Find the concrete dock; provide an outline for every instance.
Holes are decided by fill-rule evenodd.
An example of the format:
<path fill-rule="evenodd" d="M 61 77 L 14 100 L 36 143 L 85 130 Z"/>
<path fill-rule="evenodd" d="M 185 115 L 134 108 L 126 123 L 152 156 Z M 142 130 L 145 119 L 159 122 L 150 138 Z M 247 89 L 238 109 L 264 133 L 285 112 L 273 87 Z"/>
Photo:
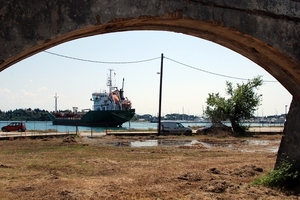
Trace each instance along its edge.
<path fill-rule="evenodd" d="M 106 135 L 123 136 L 140 136 L 157 135 L 157 131 L 132 131 L 128 130 L 130 131 L 118 131 L 96 132 L 77 132 L 79 133 L 73 132 L 34 132 L 30 131 L 22 132 L 0 132 L 0 140 L 14 139 L 24 137 L 34 138 L 55 137 L 64 137 L 72 135 L 77 135 L 83 137 L 101 137 Z M 283 130 L 284 127 L 277 127 L 273 126 L 275 127 L 251 127 L 249 130 L 250 132 L 260 134 L 280 134 L 284 131 Z M 193 130 L 194 135 L 195 134 L 197 130 Z"/>

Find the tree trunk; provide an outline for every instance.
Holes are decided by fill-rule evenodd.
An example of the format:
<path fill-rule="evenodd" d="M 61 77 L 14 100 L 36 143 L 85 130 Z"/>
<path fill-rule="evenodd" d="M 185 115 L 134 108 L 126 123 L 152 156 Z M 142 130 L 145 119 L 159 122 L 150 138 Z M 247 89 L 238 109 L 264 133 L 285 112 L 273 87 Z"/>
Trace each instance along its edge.
<path fill-rule="evenodd" d="M 232 126 L 233 132 L 239 135 L 243 134 L 244 133 L 244 129 L 242 129 L 238 123 L 234 120 L 230 119 L 231 124 Z"/>

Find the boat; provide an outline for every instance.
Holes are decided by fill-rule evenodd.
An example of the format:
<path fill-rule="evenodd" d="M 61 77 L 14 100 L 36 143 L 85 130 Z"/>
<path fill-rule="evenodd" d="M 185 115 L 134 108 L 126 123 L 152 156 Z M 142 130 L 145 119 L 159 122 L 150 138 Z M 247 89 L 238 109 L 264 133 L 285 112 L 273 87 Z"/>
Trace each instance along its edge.
<path fill-rule="evenodd" d="M 55 125 L 82 126 L 95 127 L 121 127 L 123 123 L 130 121 L 135 114 L 135 109 L 132 108 L 132 102 L 126 97 L 125 99 L 123 90 L 124 86 L 124 77 L 123 79 L 122 88 L 118 89 L 112 82 L 112 75 L 113 69 L 109 69 L 109 74 L 107 82 L 108 92 L 106 91 L 92 93 L 92 98 L 89 100 L 93 101 L 93 109 L 84 109 L 78 112 L 78 107 L 73 107 L 73 111 L 66 111 L 62 112 L 57 110 L 57 97 L 55 94 L 55 111 L 48 114 L 54 126 Z"/>

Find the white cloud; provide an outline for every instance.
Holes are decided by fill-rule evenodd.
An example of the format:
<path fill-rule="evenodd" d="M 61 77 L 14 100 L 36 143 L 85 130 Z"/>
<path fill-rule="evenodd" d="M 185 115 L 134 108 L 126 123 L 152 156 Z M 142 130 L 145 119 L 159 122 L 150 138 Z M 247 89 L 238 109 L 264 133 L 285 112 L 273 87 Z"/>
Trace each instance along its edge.
<path fill-rule="evenodd" d="M 14 94 L 11 92 L 12 91 L 6 88 L 0 88 L 0 95 L 1 99 L 0 97 L 1 106 L 3 106 L 3 103 L 5 106 L 5 103 L 12 101 L 13 98 L 14 100 Z"/>
<path fill-rule="evenodd" d="M 5 94 L 4 95 L 12 92 L 8 89 L 6 88 L 0 88 L 0 95 L 1 95 Z"/>
<path fill-rule="evenodd" d="M 48 88 L 46 87 L 38 87 L 36 90 L 37 93 L 41 92 L 48 91 Z"/>
<path fill-rule="evenodd" d="M 36 94 L 34 94 L 34 93 L 23 90 L 21 90 L 19 94 L 20 99 L 21 98 L 25 97 L 23 98 L 31 98 L 36 96 Z"/>

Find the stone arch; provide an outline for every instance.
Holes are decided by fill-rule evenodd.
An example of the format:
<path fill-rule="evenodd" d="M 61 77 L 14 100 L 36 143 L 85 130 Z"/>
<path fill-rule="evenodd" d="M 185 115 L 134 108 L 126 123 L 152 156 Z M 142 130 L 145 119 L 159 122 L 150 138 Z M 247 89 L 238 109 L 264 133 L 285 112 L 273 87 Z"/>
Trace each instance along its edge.
<path fill-rule="evenodd" d="M 19 61 L 46 49 L 65 42 L 79 38 L 100 34 L 132 30 L 161 30 L 182 33 L 205 39 L 219 44 L 237 52 L 253 61 L 262 67 L 277 79 L 296 99 L 300 100 L 300 76 L 298 75 L 300 67 L 300 55 L 298 30 L 299 24 L 299 16 L 297 8 L 300 4 L 290 0 L 283 2 L 279 0 L 267 1 L 256 0 L 251 2 L 245 0 L 224 2 L 215 0 L 201 1 L 185 1 L 181 0 L 163 1 L 159 0 L 147 1 L 143 0 L 130 2 L 123 0 L 89 0 L 82 2 L 75 2 L 71 1 L 63 2 L 58 0 L 50 2 L 44 0 L 33 2 L 0 2 L 2 8 L 0 14 L 1 19 L 0 24 L 3 28 L 0 32 L 1 36 L 0 41 L 1 47 L 0 62 L 0 71 L 1 71 Z"/>
<path fill-rule="evenodd" d="M 28 1 L 17 0 L 13 1 L 0 1 L 0 72 L 17 62 L 43 50 L 74 39 L 105 33 L 133 30 L 162 30 L 178 32 L 202 38 L 217 43 L 241 54 L 258 64 L 272 75 L 293 95 L 294 99 L 292 104 L 296 109 L 291 109 L 298 113 L 300 106 L 295 102 L 300 100 L 300 2 L 293 0 L 195 0 L 96 0 L 75 1 L 69 0 L 64 1 L 58 0 L 34 0 Z M 289 113 L 290 129 L 286 129 L 290 135 L 286 134 L 289 139 L 281 144 L 281 156 L 285 152 L 295 158 L 299 159 L 300 152 L 288 147 L 293 146 L 298 150 L 300 138 L 297 134 L 299 130 L 298 115 Z"/>

